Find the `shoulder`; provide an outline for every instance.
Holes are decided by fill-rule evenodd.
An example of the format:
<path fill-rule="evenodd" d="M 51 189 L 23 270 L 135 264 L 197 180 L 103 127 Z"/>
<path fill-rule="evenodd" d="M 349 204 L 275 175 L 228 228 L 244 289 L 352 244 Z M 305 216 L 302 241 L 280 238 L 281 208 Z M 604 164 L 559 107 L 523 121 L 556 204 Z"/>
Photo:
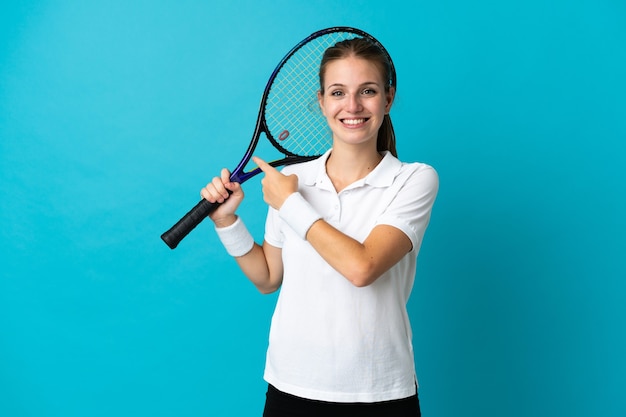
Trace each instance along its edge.
<path fill-rule="evenodd" d="M 437 172 L 434 167 L 426 163 L 420 162 L 403 162 L 390 155 L 386 157 L 391 159 L 390 163 L 396 171 L 394 182 L 399 181 L 408 185 L 415 185 L 432 189 L 437 190 L 439 185 L 439 177 Z"/>
<path fill-rule="evenodd" d="M 397 174 L 394 180 L 394 184 L 391 188 L 396 189 L 397 198 L 409 204 L 421 205 L 425 201 L 434 201 L 438 193 L 439 187 L 439 177 L 437 172 L 432 166 L 425 163 L 416 162 L 408 163 L 403 162 L 400 166 Z"/>
<path fill-rule="evenodd" d="M 436 170 L 430 165 L 422 163 L 409 164 L 412 168 L 411 173 L 406 183 L 406 187 L 410 189 L 412 193 L 418 200 L 424 198 L 431 200 L 435 199 L 439 189 L 439 176 Z"/>
<path fill-rule="evenodd" d="M 439 177 L 437 172 L 434 167 L 425 163 L 415 162 L 411 163 L 402 163 L 401 172 L 406 172 L 410 178 L 414 180 L 419 179 L 420 181 L 429 183 L 434 186 L 438 186 L 439 182 Z"/>

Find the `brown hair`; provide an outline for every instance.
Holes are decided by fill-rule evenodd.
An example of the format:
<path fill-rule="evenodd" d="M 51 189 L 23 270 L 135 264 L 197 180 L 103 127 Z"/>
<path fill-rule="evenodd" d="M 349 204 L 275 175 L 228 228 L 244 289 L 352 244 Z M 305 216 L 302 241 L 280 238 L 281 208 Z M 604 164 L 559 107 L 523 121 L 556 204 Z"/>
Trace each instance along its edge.
<path fill-rule="evenodd" d="M 322 58 L 319 71 L 320 87 L 320 91 L 323 96 L 324 92 L 324 78 L 327 65 L 331 62 L 352 56 L 366 60 L 374 63 L 378 66 L 385 81 L 385 92 L 388 93 L 391 88 L 396 88 L 395 76 L 395 72 L 391 61 L 386 52 L 380 46 L 365 38 L 354 38 L 339 42 L 326 50 Z M 397 157 L 395 134 L 390 115 L 386 114 L 377 135 L 377 149 L 379 152 L 384 151 L 389 151 L 393 156 Z"/>

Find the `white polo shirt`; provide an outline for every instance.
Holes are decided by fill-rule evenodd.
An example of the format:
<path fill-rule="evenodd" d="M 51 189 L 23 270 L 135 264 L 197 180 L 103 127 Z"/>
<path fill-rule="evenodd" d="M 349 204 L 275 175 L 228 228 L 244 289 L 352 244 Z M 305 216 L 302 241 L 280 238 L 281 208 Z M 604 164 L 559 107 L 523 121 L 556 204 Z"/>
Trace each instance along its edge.
<path fill-rule="evenodd" d="M 285 167 L 282 173 L 298 175 L 299 192 L 329 224 L 362 243 L 375 226 L 381 224 L 394 226 L 404 232 L 411 240 L 414 249 L 371 285 L 361 288 L 356 287 L 324 261 L 307 241 L 301 239 L 280 218 L 277 211 L 269 208 L 264 239 L 273 246 L 282 248 L 284 271 L 283 281 L 271 324 L 264 379 L 281 391 L 309 399 L 338 402 L 374 402 L 405 398 L 417 393 L 411 330 L 406 306 L 414 281 L 417 255 L 427 226 L 438 188 L 438 176 L 432 167 L 420 163 L 404 164 L 388 153 L 369 175 L 337 193 L 324 169 L 330 151 L 317 160 Z"/>

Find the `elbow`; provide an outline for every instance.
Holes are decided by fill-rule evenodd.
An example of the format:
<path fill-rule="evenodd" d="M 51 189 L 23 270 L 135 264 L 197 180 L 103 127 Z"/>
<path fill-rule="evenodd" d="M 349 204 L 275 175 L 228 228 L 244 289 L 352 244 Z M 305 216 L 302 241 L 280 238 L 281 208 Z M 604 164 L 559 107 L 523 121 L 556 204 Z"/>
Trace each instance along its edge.
<path fill-rule="evenodd" d="M 372 284 L 376 281 L 377 277 L 354 277 L 348 280 L 356 287 L 359 288 L 363 288 L 368 286 Z"/>
<path fill-rule="evenodd" d="M 261 287 L 257 286 L 257 290 L 263 295 L 268 295 L 273 293 L 277 291 L 279 287 Z"/>
<path fill-rule="evenodd" d="M 365 279 L 359 280 L 354 280 L 352 279 L 350 280 L 355 287 L 360 288 L 364 288 L 370 285 L 375 281 L 371 280 L 367 280 Z"/>
<path fill-rule="evenodd" d="M 281 286 L 282 282 L 282 279 L 278 280 L 269 280 L 266 282 L 260 283 L 256 283 L 255 285 L 257 289 L 260 293 L 264 295 L 268 295 L 273 293 L 277 291 Z"/>
<path fill-rule="evenodd" d="M 356 265 L 343 275 L 356 287 L 361 288 L 366 287 L 370 285 L 376 281 L 381 275 L 374 267 L 374 266 L 368 263 L 361 263 L 358 265 Z"/>

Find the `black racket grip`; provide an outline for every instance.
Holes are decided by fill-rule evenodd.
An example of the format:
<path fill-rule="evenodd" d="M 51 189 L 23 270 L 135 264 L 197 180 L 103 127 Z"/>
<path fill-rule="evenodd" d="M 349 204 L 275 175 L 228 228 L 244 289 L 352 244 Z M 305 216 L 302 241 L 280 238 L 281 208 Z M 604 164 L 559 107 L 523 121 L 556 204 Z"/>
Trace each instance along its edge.
<path fill-rule="evenodd" d="M 221 204 L 219 203 L 212 203 L 203 198 L 199 203 L 186 214 L 173 226 L 167 231 L 161 235 L 161 239 L 172 249 L 175 249 L 180 242 L 199 224 L 213 211 Z"/>

